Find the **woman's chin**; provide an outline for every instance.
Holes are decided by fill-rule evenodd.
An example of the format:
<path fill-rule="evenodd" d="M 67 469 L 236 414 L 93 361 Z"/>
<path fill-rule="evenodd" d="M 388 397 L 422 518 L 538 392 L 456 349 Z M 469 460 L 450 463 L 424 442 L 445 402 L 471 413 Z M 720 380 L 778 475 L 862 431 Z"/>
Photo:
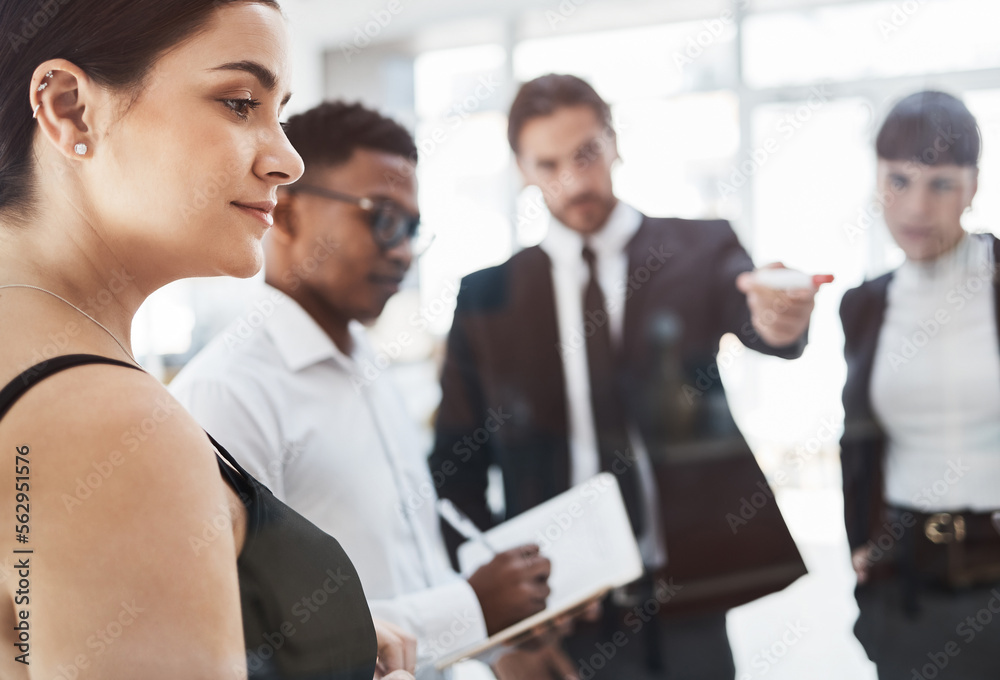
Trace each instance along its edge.
<path fill-rule="evenodd" d="M 261 256 L 250 261 L 242 263 L 227 275 L 237 278 L 246 279 L 253 277 L 260 272 L 263 266 L 263 257 Z"/>
<path fill-rule="evenodd" d="M 932 243 L 910 243 L 902 248 L 907 258 L 913 262 L 928 262 L 936 259 L 943 254 L 943 249 L 940 244 Z"/>
<path fill-rule="evenodd" d="M 247 244 L 244 248 L 234 249 L 228 253 L 224 262 L 220 262 L 215 275 L 246 279 L 255 276 L 262 268 L 264 263 L 263 250 L 259 241 L 255 241 L 251 244 Z"/>

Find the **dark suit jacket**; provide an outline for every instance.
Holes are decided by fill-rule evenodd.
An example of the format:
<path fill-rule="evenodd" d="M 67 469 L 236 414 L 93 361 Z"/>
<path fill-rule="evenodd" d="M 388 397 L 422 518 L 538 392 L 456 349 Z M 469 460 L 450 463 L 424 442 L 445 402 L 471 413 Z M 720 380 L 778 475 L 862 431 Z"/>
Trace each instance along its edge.
<path fill-rule="evenodd" d="M 648 449 L 657 479 L 669 561 L 666 575 L 684 587 L 665 609 L 674 612 L 721 611 L 785 587 L 806 572 L 764 477 L 729 412 L 716 361 L 721 336 L 734 332 L 749 348 L 793 359 L 801 353 L 805 341 L 781 350 L 766 346 L 753 329 L 745 296 L 734 287 L 737 275 L 754 267 L 727 222 L 646 218 L 627 247 L 629 280 L 624 319 L 622 395 Z M 440 495 L 451 499 L 484 529 L 505 518 L 491 516 L 485 497 L 488 469 L 495 464 L 503 475 L 507 517 L 514 516 L 570 488 L 570 461 L 567 407 L 560 342 L 556 316 L 550 258 L 537 246 L 519 252 L 504 264 L 469 275 L 462 281 L 442 378 L 443 394 L 431 463 Z M 453 548 L 458 535 L 445 529 Z"/>
<path fill-rule="evenodd" d="M 882 510 L 885 506 L 883 470 L 886 436 L 872 410 L 870 399 L 870 383 L 876 349 L 884 318 L 888 288 L 893 276 L 891 272 L 847 292 L 842 299 L 840 311 L 845 337 L 845 356 L 848 372 L 843 394 L 845 417 L 845 430 L 841 443 L 845 520 L 849 543 L 852 550 L 884 534 Z M 1000 327 L 1000 279 L 993 277 L 998 329 Z M 1000 262 L 1000 240 L 986 235 L 992 241 L 996 262 Z"/>

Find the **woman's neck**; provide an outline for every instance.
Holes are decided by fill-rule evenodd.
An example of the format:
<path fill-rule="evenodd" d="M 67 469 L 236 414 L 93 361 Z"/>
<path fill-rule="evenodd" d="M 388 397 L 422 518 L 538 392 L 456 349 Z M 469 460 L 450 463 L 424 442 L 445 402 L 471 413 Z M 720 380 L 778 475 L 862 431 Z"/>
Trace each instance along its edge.
<path fill-rule="evenodd" d="M 132 318 L 147 296 L 135 272 L 129 270 L 91 228 L 57 229 L 40 221 L 25 227 L 0 226 L 0 285 L 18 284 L 35 286 L 58 296 L 105 327 L 123 344 L 130 348 Z"/>

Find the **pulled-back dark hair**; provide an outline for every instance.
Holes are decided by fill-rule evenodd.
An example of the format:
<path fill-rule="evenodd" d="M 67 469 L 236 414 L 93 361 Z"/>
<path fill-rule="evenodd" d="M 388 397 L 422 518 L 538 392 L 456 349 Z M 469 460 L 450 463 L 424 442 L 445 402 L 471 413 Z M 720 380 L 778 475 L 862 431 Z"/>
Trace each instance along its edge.
<path fill-rule="evenodd" d="M 942 92 L 932 91 L 923 91 L 905 97 L 891 109 L 876 138 L 876 150 L 879 157 L 888 160 L 911 160 L 927 165 L 955 164 L 961 166 L 978 166 L 981 146 L 981 137 L 978 124 L 968 108 L 956 97 Z"/>
<path fill-rule="evenodd" d="M 34 195 L 31 158 L 31 149 L 35 125 L 28 97 L 32 74 L 39 64 L 50 59 L 62 58 L 74 63 L 99 84 L 126 92 L 139 92 L 145 78 L 159 57 L 170 48 L 191 37 L 204 28 L 217 8 L 236 2 L 254 2 L 279 8 L 278 0 L 0 0 L 0 212 L 31 210 Z"/>
<path fill-rule="evenodd" d="M 519 153 L 519 140 L 522 129 L 530 119 L 550 115 L 562 107 L 586 106 L 591 108 L 602 125 L 613 133 L 611 109 L 590 84 L 575 75 L 549 74 L 537 78 L 522 85 L 512 104 L 508 119 L 508 141 L 515 154 Z"/>
<path fill-rule="evenodd" d="M 413 137 L 402 125 L 359 103 L 348 103 L 340 101 L 329 101 L 289 118 L 283 127 L 289 141 L 302 158 L 307 172 L 313 166 L 335 166 L 349 161 L 356 148 L 380 151 L 404 157 L 416 163 L 418 152 Z"/>

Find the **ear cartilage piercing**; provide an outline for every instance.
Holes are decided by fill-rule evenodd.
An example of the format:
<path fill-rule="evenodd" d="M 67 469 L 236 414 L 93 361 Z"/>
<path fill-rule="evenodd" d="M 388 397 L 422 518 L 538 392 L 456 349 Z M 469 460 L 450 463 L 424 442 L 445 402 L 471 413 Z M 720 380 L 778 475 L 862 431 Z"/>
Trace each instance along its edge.
<path fill-rule="evenodd" d="M 74 150 L 76 154 L 82 156 L 86 155 L 88 149 L 87 144 L 79 143 L 75 145 Z"/>
<path fill-rule="evenodd" d="M 37 119 L 38 111 L 41 106 L 41 102 L 34 107 L 33 112 L 33 119 Z M 48 87 L 48 82 L 42 82 L 37 89 L 38 92 L 42 92 L 44 90 Z M 45 74 L 45 78 L 52 79 L 55 73 L 51 70 Z"/>

